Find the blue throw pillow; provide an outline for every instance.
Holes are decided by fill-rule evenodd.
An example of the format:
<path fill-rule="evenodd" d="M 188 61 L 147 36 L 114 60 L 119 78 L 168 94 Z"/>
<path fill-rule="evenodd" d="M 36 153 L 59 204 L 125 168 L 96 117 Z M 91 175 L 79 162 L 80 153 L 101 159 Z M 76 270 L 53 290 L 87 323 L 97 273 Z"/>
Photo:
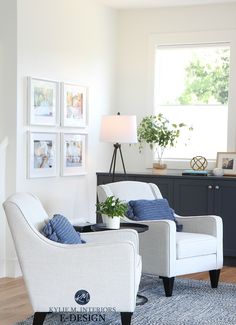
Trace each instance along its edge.
<path fill-rule="evenodd" d="M 79 232 L 76 232 L 74 228 L 67 218 L 59 214 L 55 214 L 51 220 L 46 224 L 42 230 L 42 233 L 49 239 L 60 243 L 69 244 L 79 244 L 84 243 L 86 242 L 81 239 Z"/>
<path fill-rule="evenodd" d="M 136 220 L 135 217 L 133 210 L 133 209 L 129 203 L 127 205 L 127 210 L 125 214 L 126 217 L 133 220 Z"/>
<path fill-rule="evenodd" d="M 133 211 L 133 216 L 131 212 L 129 212 L 129 217 L 128 215 L 126 216 L 130 218 L 137 221 L 146 220 L 165 220 L 163 219 L 171 220 L 176 222 L 176 225 L 177 231 L 182 231 L 182 225 L 178 224 L 178 223 L 174 216 L 174 210 L 170 208 L 168 201 L 165 199 L 157 199 L 155 200 L 135 200 L 129 201 L 129 204 Z"/>

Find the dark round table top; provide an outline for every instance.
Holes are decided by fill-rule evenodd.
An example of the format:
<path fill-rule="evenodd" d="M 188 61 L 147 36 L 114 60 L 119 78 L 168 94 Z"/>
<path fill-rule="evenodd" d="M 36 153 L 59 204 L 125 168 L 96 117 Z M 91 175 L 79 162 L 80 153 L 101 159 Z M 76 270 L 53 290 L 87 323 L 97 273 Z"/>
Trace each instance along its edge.
<path fill-rule="evenodd" d="M 119 229 L 115 229 L 107 228 L 105 224 L 104 223 L 100 223 L 92 225 L 91 226 L 91 230 L 94 231 L 102 231 L 111 230 L 128 229 L 133 229 L 140 233 L 147 231 L 149 228 L 149 226 L 145 224 L 136 223 L 132 223 L 124 222 L 125 223 L 120 223 L 120 227 Z"/>

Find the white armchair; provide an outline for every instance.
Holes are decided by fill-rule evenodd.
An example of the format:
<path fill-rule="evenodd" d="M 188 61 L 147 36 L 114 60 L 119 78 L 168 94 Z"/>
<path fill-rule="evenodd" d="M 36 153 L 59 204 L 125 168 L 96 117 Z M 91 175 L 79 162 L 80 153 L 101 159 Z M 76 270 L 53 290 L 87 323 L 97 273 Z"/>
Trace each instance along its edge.
<path fill-rule="evenodd" d="M 84 307 L 93 308 L 112 307 L 121 313 L 122 324 L 130 324 L 132 315 L 136 304 L 136 299 L 141 273 L 141 259 L 138 254 L 139 248 L 139 239 L 137 233 L 132 230 L 123 230 L 82 234 L 82 238 L 86 240 L 85 244 L 68 245 L 51 241 L 41 234 L 40 230 L 48 216 L 38 198 L 29 193 L 19 193 L 11 196 L 3 204 L 15 245 L 27 289 L 34 312 L 34 324 L 39 325 L 43 323 L 47 313 L 55 311 L 55 307 L 59 310 L 65 310 L 66 305 L 72 312 L 79 311 L 81 307 L 75 300 L 75 294 L 82 289 L 89 293 L 90 299 Z"/>
<path fill-rule="evenodd" d="M 222 219 L 218 216 L 209 215 L 207 216 L 201 216 L 183 217 L 175 215 L 180 224 L 183 224 L 183 232 L 176 232 L 176 226 L 174 221 L 167 220 L 149 221 L 140 221 L 150 226 L 148 231 L 140 234 L 140 253 L 142 257 L 144 273 L 159 275 L 163 280 L 164 287 L 166 296 L 171 296 L 172 294 L 175 276 L 205 271 L 209 271 L 212 289 L 218 286 L 220 271 L 223 265 L 223 250 Z M 98 186 L 98 197 L 99 201 L 103 201 L 109 196 L 113 195 L 118 198 L 125 201 L 144 199 L 150 200 L 163 198 L 156 184 L 132 181 L 122 181 L 120 182 L 112 183 Z M 126 221 L 132 222 L 131 220 L 126 218 Z"/>

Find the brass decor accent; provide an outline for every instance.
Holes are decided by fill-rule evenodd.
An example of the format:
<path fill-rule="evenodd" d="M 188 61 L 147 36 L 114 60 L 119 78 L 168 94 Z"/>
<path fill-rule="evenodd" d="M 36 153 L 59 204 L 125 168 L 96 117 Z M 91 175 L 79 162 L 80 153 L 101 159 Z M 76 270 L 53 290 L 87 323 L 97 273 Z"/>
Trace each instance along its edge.
<path fill-rule="evenodd" d="M 190 162 L 190 165 L 193 170 L 199 170 L 197 171 L 205 170 L 208 164 L 207 159 L 205 157 L 201 156 L 196 156 L 192 158 Z"/>

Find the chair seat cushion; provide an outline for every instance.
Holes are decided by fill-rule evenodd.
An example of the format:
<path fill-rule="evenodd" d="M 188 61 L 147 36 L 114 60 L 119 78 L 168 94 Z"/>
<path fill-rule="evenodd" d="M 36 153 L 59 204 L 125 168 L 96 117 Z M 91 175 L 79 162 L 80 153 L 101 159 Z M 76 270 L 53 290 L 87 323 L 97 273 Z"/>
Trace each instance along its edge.
<path fill-rule="evenodd" d="M 42 233 L 49 239 L 60 243 L 69 244 L 80 244 L 86 242 L 81 239 L 80 234 L 81 233 L 77 232 L 67 218 L 59 214 L 55 214 L 52 219 L 49 220 L 44 227 L 43 226 Z"/>
<path fill-rule="evenodd" d="M 217 241 L 215 237 L 210 235 L 196 233 L 178 232 L 180 233 L 176 233 L 176 251 L 177 259 L 189 258 L 191 257 L 207 255 L 212 254 L 216 254 L 217 250 Z"/>

